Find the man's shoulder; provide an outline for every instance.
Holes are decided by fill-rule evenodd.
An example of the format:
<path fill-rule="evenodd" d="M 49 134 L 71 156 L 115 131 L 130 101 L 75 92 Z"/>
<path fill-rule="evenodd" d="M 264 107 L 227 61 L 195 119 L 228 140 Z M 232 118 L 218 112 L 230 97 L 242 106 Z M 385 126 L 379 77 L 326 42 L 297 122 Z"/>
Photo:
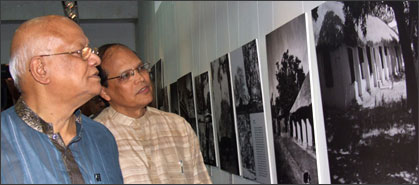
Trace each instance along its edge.
<path fill-rule="evenodd" d="M 115 147 L 116 147 L 116 141 L 114 136 L 110 130 L 107 127 L 100 123 L 84 115 L 82 117 L 83 131 L 83 135 L 86 136 L 93 142 L 98 144 L 99 145 L 108 145 L 105 147 L 101 147 L 100 151 L 101 150 L 106 151 Z"/>
<path fill-rule="evenodd" d="M 14 108 L 14 106 L 11 107 L 1 112 L 1 127 L 2 137 L 5 136 L 4 132 L 9 132 L 11 128 L 17 124 L 17 120 L 16 119 L 18 118 Z"/>
<path fill-rule="evenodd" d="M 94 119 L 94 121 L 96 121 L 100 123 L 101 123 L 107 118 L 105 117 L 109 114 L 106 113 L 109 107 L 107 107 L 101 111 Z"/>
<path fill-rule="evenodd" d="M 13 105 L 12 107 L 10 107 L 7 109 L 1 112 L 1 115 L 2 119 L 7 117 L 8 116 L 12 116 L 10 115 L 15 114 L 15 110 Z"/>
<path fill-rule="evenodd" d="M 159 123 L 165 123 L 172 126 L 169 128 L 174 129 L 179 131 L 182 133 L 190 134 L 195 133 L 189 122 L 184 118 L 177 114 L 156 109 L 157 108 L 148 107 L 149 117 L 149 118 L 154 120 L 157 121 L 162 121 Z"/>
<path fill-rule="evenodd" d="M 110 107 L 112 106 L 109 106 L 105 108 L 94 118 L 94 121 L 98 122 L 103 125 L 109 128 L 109 122 L 113 122 L 115 119 L 119 119 L 114 117 L 117 117 L 119 115 L 115 110 Z"/>
<path fill-rule="evenodd" d="M 2 130 L 6 128 L 5 127 L 12 124 L 12 123 L 15 124 L 14 122 L 16 122 L 19 117 L 17 115 L 15 111 L 14 106 L 11 107 L 1 112 L 1 126 Z"/>
<path fill-rule="evenodd" d="M 88 117 L 84 115 L 82 115 L 82 120 L 83 128 L 88 131 L 91 132 L 100 134 L 104 135 L 108 134 L 112 135 L 108 128 L 107 129 L 104 125 L 99 122 Z"/>
<path fill-rule="evenodd" d="M 147 107 L 147 111 L 150 113 L 147 113 L 151 116 L 165 117 L 169 119 L 169 120 L 184 121 L 185 119 L 177 114 L 169 112 L 167 112 L 151 107 Z"/>

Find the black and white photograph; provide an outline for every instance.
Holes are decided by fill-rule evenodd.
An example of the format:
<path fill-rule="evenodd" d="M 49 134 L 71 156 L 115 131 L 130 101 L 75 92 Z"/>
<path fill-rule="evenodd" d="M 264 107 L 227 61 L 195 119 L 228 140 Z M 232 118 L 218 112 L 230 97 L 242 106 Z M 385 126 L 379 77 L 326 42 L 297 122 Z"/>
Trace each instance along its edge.
<path fill-rule="evenodd" d="M 257 43 L 255 39 L 230 53 L 232 80 L 236 112 L 236 116 L 239 138 L 239 143 L 241 159 L 242 176 L 248 179 L 263 183 L 270 183 L 270 177 L 269 173 L 262 173 L 262 171 L 269 171 L 268 155 L 266 142 L 256 144 L 258 139 L 266 137 L 265 132 L 255 134 L 256 130 L 265 130 L 265 124 L 261 85 L 258 54 L 257 51 Z M 254 114 L 259 114 L 263 116 L 254 116 Z M 250 116 L 253 118 L 251 122 Z"/>
<path fill-rule="evenodd" d="M 209 75 L 208 71 L 195 77 L 195 82 L 196 104 L 198 124 L 199 136 L 200 146 L 202 154 L 204 161 L 204 163 L 209 165 L 216 166 L 216 162 L 214 140 L 213 124 L 212 120 L 210 92 L 209 87 Z"/>
<path fill-rule="evenodd" d="M 235 98 L 236 113 L 243 113 L 264 112 L 263 107 L 260 76 L 258 56 L 256 44 L 256 40 L 254 40 L 231 52 L 231 61 L 233 82 L 233 86 Z"/>
<path fill-rule="evenodd" d="M 174 83 L 170 84 L 170 112 L 177 114 L 179 114 L 179 103 L 177 87 L 177 82 L 172 82 Z"/>
<path fill-rule="evenodd" d="M 240 151 L 242 166 L 242 175 L 247 179 L 252 180 L 256 180 L 256 168 L 254 150 L 254 144 L 252 134 L 252 128 L 250 120 L 250 115 L 248 114 L 237 114 L 237 123 L 239 138 Z"/>
<path fill-rule="evenodd" d="M 197 135 L 197 129 L 195 112 L 194 97 L 193 86 L 192 77 L 192 73 L 190 72 L 185 75 L 179 78 L 177 82 L 177 86 L 179 101 L 179 115 L 189 122 L 191 126 Z"/>
<path fill-rule="evenodd" d="M 163 105 L 161 109 L 162 110 L 168 112 L 169 112 L 169 97 L 168 90 L 168 86 L 166 86 L 162 89 L 163 91 Z"/>
<path fill-rule="evenodd" d="M 155 87 L 155 92 L 157 99 L 157 105 L 156 105 L 159 110 L 163 110 L 164 95 L 163 82 L 163 72 L 161 59 L 157 61 L 155 65 L 156 66 L 155 79 L 156 89 Z"/>
<path fill-rule="evenodd" d="M 227 54 L 211 62 L 211 85 L 214 120 L 216 131 L 218 146 L 219 148 L 220 164 L 221 169 L 234 174 L 239 175 L 239 168 L 236 135 L 232 100 L 232 96 L 230 74 L 229 62 L 228 58 L 228 54 Z"/>
<path fill-rule="evenodd" d="M 310 87 L 308 49 L 305 14 L 302 14 L 266 35 L 266 43 L 268 64 L 269 86 L 270 101 L 272 118 L 272 124 L 274 139 L 275 154 L 277 173 L 277 182 L 290 184 L 318 183 L 317 168 L 314 133 L 314 128 Z"/>
<path fill-rule="evenodd" d="M 364 1 L 354 2 L 350 1 L 338 2 L 329 1 L 312 10 L 312 19 L 320 84 L 328 152 L 331 183 L 341 183 L 350 184 L 355 183 L 382 184 L 418 184 L 419 173 L 418 152 L 418 84 L 418 62 L 418 25 L 418 1 Z"/>
<path fill-rule="evenodd" d="M 156 108 L 157 108 L 156 101 L 156 86 L 155 79 L 156 73 L 156 69 L 155 65 L 151 65 L 153 66 L 150 69 L 149 76 L 150 74 L 150 80 L 152 85 L 153 93 L 153 99 L 149 106 Z"/>

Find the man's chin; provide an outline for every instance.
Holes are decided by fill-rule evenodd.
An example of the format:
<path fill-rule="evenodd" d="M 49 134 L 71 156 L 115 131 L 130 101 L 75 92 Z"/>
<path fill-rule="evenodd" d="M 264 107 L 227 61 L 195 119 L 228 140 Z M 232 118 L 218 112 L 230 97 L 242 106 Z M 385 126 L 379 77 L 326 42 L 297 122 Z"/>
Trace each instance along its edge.
<path fill-rule="evenodd" d="M 102 89 L 102 86 L 100 85 L 96 85 L 92 86 L 90 90 L 90 95 L 91 93 L 92 97 L 99 95 Z"/>
<path fill-rule="evenodd" d="M 152 97 L 143 97 L 141 100 L 142 103 L 140 103 L 145 105 L 145 107 L 151 104 L 153 99 Z"/>

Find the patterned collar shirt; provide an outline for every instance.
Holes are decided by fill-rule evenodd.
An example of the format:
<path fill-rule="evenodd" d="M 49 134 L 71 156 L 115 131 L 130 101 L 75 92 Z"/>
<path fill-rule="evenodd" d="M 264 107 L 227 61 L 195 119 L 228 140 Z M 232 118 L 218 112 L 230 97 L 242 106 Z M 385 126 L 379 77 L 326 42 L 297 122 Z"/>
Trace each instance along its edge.
<path fill-rule="evenodd" d="M 77 184 L 86 183 L 93 184 L 110 183 L 123 184 L 123 179 L 119 164 L 117 146 L 114 138 L 109 130 L 101 124 L 94 121 L 81 114 L 79 110 L 75 112 L 76 120 L 76 135 L 66 147 L 59 133 L 54 133 L 52 125 L 46 122 L 30 109 L 21 98 L 15 105 L 1 113 L 1 183 L 15 183 L 24 184 L 29 183 L 46 184 L 69 183 Z"/>
<path fill-rule="evenodd" d="M 208 184 L 212 183 L 209 176 L 201 154 L 197 137 L 190 125 L 185 119 L 175 114 L 164 112 L 154 108 L 148 107 L 145 114 L 140 118 L 137 119 L 129 117 L 117 112 L 110 105 L 98 115 L 95 120 L 104 124 L 114 135 L 118 146 L 120 163 L 125 184 L 126 183 L 142 183 L 175 184 L 184 183 L 191 184 L 204 183 Z"/>

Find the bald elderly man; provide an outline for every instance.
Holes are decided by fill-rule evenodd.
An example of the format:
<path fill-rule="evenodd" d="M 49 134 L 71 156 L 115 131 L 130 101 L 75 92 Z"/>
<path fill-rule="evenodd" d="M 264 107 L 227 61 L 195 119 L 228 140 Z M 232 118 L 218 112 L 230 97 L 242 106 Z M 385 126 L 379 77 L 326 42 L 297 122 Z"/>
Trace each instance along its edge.
<path fill-rule="evenodd" d="M 81 114 L 78 108 L 101 91 L 100 79 L 96 68 L 101 62 L 96 50 L 89 47 L 89 41 L 79 26 L 71 20 L 62 16 L 51 15 L 32 19 L 23 23 L 16 31 L 12 39 L 9 66 L 16 87 L 21 91 L 21 96 L 14 106 L 1 113 L 1 183 L 35 183 L 39 184 L 62 183 L 110 183 L 119 184 L 123 183 L 118 157 L 118 152 L 116 142 L 110 131 L 101 124 Z"/>

